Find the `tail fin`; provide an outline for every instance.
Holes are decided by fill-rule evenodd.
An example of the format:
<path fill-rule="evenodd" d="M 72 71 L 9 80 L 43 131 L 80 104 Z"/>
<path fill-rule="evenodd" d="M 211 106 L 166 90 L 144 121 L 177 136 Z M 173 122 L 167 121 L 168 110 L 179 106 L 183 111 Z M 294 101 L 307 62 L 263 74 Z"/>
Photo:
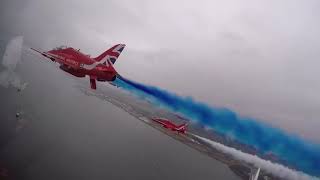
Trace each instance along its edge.
<path fill-rule="evenodd" d="M 114 64 L 119 56 L 123 50 L 125 46 L 125 44 L 117 44 L 100 55 L 98 57 L 94 58 L 94 60 L 99 61 L 100 61 L 106 57 L 110 58 L 107 60 L 109 61 L 113 64 Z M 104 64 L 107 62 L 102 63 Z"/>

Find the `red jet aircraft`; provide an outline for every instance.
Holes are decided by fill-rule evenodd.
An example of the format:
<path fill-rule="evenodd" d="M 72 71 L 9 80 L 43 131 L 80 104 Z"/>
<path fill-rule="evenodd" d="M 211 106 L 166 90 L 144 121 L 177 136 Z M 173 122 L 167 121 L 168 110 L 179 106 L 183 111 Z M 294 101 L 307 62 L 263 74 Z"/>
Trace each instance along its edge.
<path fill-rule="evenodd" d="M 180 125 L 176 125 L 170 121 L 166 119 L 158 118 L 152 118 L 152 120 L 160 124 L 165 128 L 169 129 L 173 131 L 178 131 L 176 132 L 185 134 L 186 132 L 187 123 L 184 123 Z"/>
<path fill-rule="evenodd" d="M 96 81 L 115 81 L 117 73 L 113 66 L 119 56 L 123 50 L 125 46 L 124 44 L 117 44 L 100 55 L 98 57 L 92 58 L 88 55 L 81 53 L 80 50 L 77 50 L 70 47 L 62 46 L 54 49 L 47 52 L 42 52 L 38 50 L 31 48 L 33 50 L 39 53 L 52 61 L 60 64 L 60 69 L 73 75 L 77 77 L 85 77 L 87 74 L 90 78 L 90 84 L 92 89 L 96 89 Z"/>

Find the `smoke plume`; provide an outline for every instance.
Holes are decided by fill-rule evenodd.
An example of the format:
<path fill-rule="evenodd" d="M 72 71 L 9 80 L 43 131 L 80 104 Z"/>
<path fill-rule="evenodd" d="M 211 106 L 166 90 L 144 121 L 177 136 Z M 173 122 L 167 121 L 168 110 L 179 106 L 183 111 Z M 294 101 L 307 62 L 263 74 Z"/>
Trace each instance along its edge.
<path fill-rule="evenodd" d="M 257 156 L 241 152 L 241 151 L 225 146 L 224 145 L 210 140 L 196 135 L 194 135 L 194 136 L 203 141 L 211 145 L 211 146 L 219 151 L 223 152 L 232 156 L 236 159 L 242 161 L 246 162 L 264 170 L 266 172 L 272 174 L 276 176 L 284 179 L 297 180 L 309 180 L 314 179 L 314 180 L 318 179 L 318 178 L 310 176 L 301 172 L 295 171 L 288 168 L 280 164 L 275 163 L 262 159 Z"/>
<path fill-rule="evenodd" d="M 255 147 L 261 154 L 270 153 L 275 155 L 280 159 L 288 163 L 293 167 L 299 170 L 314 176 L 320 176 L 320 145 L 302 139 L 294 135 L 290 135 L 282 130 L 260 122 L 250 118 L 241 117 L 232 111 L 224 108 L 220 108 L 212 107 L 200 102 L 198 102 L 189 97 L 181 97 L 177 95 L 153 86 L 145 85 L 127 79 L 120 76 L 118 77 L 115 82 L 118 86 L 136 95 L 141 98 L 146 98 L 153 103 L 166 108 L 172 111 L 180 113 L 217 132 L 225 135 L 237 141 L 247 145 Z"/>

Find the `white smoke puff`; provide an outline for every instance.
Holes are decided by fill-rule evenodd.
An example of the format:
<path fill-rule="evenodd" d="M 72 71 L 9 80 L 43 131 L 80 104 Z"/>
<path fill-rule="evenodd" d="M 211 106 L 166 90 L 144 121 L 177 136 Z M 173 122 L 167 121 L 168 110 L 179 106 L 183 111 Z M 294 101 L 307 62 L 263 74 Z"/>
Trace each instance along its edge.
<path fill-rule="evenodd" d="M 7 69 L 3 70 L 5 71 L 0 72 L 0 85 L 8 89 L 9 85 L 20 90 L 24 90 L 26 88 L 27 84 L 28 83 L 22 83 L 19 76 L 13 71 L 11 71 Z"/>
<path fill-rule="evenodd" d="M 252 164 L 258 168 L 262 169 L 268 173 L 272 174 L 281 178 L 293 180 L 319 180 L 318 178 L 310 176 L 302 172 L 296 171 L 277 163 L 273 163 L 270 161 L 262 159 L 257 156 L 249 154 L 243 152 L 216 142 L 210 140 L 196 135 L 193 135 L 196 137 L 205 142 L 209 144 L 214 148 L 224 153 L 228 154 L 232 156 L 236 159 L 248 163 Z"/>
<path fill-rule="evenodd" d="M 6 47 L 3 58 L 2 63 L 5 69 L 0 74 L 0 85 L 7 87 L 10 85 L 21 90 L 23 90 L 27 85 L 27 83 L 22 83 L 18 75 L 14 71 L 18 63 L 20 62 L 23 42 L 23 36 L 18 36 L 10 40 Z"/>
<path fill-rule="evenodd" d="M 18 36 L 10 40 L 6 47 L 6 49 L 3 58 L 2 65 L 8 69 L 8 70 L 15 71 L 13 70 L 17 67 L 16 66 L 21 59 L 21 54 L 23 42 L 23 36 Z"/>
<path fill-rule="evenodd" d="M 6 70 L 0 73 L 0 85 L 3 86 L 7 88 L 9 85 L 10 74 L 8 70 Z"/>

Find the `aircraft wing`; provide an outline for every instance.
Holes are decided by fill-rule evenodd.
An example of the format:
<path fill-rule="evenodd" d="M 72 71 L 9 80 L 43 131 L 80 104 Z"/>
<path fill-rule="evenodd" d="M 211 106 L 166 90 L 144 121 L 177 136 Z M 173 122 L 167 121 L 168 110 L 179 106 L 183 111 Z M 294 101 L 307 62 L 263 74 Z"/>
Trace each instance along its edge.
<path fill-rule="evenodd" d="M 177 130 L 180 130 L 186 128 L 188 125 L 188 123 L 184 123 L 176 127 Z"/>

